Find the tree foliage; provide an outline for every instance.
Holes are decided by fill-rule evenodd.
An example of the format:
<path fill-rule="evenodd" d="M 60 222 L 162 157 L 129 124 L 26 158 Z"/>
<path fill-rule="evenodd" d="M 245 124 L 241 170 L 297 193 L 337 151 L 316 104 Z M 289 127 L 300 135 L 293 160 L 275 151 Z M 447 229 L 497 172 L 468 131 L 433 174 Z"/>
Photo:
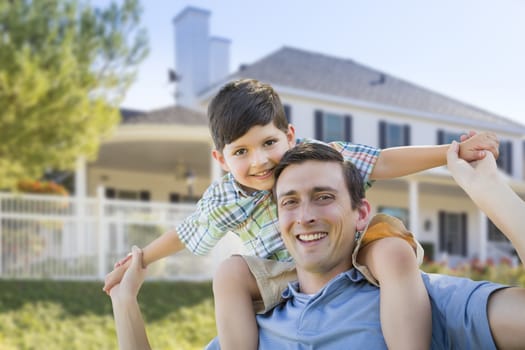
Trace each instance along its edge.
<path fill-rule="evenodd" d="M 118 106 L 135 77 L 138 64 L 147 56 L 148 44 L 146 32 L 140 25 L 141 8 L 137 0 L 123 0 L 118 3 L 113 2 L 104 8 L 93 7 L 90 3 L 79 0 L 2 0 L 0 4 L 0 188 L 12 188 L 20 178 L 39 178 L 46 169 L 73 169 L 77 155 L 82 155 L 91 160 L 96 156 L 100 139 L 115 127 L 120 117 Z"/>

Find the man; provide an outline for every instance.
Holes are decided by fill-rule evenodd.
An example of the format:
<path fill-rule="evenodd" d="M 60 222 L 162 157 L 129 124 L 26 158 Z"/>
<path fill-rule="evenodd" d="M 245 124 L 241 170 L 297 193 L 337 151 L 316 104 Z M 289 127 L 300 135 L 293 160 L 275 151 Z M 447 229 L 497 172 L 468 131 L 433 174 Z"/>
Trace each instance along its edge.
<path fill-rule="evenodd" d="M 309 144 L 295 148 L 286 153 L 275 172 L 276 179 L 274 193 L 278 208 L 281 235 L 296 264 L 298 280 L 283 293 L 284 302 L 269 313 L 258 316 L 259 334 L 259 347 L 263 349 L 311 348 L 338 349 L 350 347 L 376 349 L 386 348 L 381 332 L 379 314 L 379 289 L 366 281 L 358 270 L 353 268 L 356 263 L 352 253 L 370 219 L 370 205 L 364 197 L 363 185 L 352 164 L 344 163 L 340 155 L 328 147 L 318 144 Z M 515 310 L 525 310 L 525 289 L 511 288 L 488 282 L 476 282 L 466 279 L 422 273 L 432 304 L 432 349 L 460 349 L 525 348 L 525 319 Z M 448 153 L 449 168 L 457 182 L 513 243 L 521 258 L 525 257 L 525 238 L 520 233 L 520 217 L 525 211 L 525 204 L 499 177 L 495 161 L 491 154 L 474 164 L 468 164 L 457 157 L 458 147 L 454 142 Z M 134 249 L 134 267 L 119 286 L 111 294 L 121 349 L 146 349 L 147 341 L 136 298 L 144 273 L 139 263 L 140 252 Z M 219 348 L 215 340 L 209 347 Z"/>

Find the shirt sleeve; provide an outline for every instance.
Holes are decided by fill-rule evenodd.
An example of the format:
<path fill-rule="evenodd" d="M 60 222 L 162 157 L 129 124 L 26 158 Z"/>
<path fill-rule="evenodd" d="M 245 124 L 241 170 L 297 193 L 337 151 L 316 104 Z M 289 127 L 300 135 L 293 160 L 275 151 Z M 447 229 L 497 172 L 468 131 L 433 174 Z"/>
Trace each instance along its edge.
<path fill-rule="evenodd" d="M 207 255 L 210 251 L 227 232 L 233 230 L 247 220 L 249 212 L 249 198 L 242 198 L 229 178 L 226 175 L 223 179 L 210 185 L 197 205 L 195 212 L 189 216 L 180 224 L 176 228 L 179 237 L 189 251 L 197 255 Z"/>

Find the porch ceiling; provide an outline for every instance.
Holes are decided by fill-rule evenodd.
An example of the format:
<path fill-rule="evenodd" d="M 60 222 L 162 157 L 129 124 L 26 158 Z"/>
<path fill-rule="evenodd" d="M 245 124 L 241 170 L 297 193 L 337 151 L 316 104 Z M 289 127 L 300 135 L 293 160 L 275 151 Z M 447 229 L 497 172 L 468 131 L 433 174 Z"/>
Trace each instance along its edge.
<path fill-rule="evenodd" d="M 191 169 L 196 175 L 205 176 L 209 176 L 210 172 L 211 154 L 211 147 L 208 142 L 188 141 L 179 142 L 174 140 L 153 141 L 149 140 L 136 140 L 129 142 L 105 143 L 101 145 L 99 152 L 98 159 L 89 165 L 123 171 L 151 172 L 152 173 L 169 173 L 182 177 L 187 169 Z"/>

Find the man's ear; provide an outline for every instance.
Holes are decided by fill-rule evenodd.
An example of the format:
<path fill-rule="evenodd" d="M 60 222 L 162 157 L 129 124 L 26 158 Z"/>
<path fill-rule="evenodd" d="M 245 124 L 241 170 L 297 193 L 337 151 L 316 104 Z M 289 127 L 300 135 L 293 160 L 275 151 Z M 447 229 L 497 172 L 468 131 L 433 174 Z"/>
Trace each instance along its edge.
<path fill-rule="evenodd" d="M 230 171 L 228 166 L 227 165 L 224 157 L 223 154 L 215 149 L 213 150 L 212 151 L 212 155 L 214 159 L 218 162 L 221 167 L 225 172 L 229 172 Z"/>
<path fill-rule="evenodd" d="M 358 215 L 356 223 L 356 230 L 359 231 L 364 231 L 367 226 L 370 218 L 371 208 L 370 204 L 367 199 L 363 199 L 361 205 L 357 208 L 358 214 Z"/>

